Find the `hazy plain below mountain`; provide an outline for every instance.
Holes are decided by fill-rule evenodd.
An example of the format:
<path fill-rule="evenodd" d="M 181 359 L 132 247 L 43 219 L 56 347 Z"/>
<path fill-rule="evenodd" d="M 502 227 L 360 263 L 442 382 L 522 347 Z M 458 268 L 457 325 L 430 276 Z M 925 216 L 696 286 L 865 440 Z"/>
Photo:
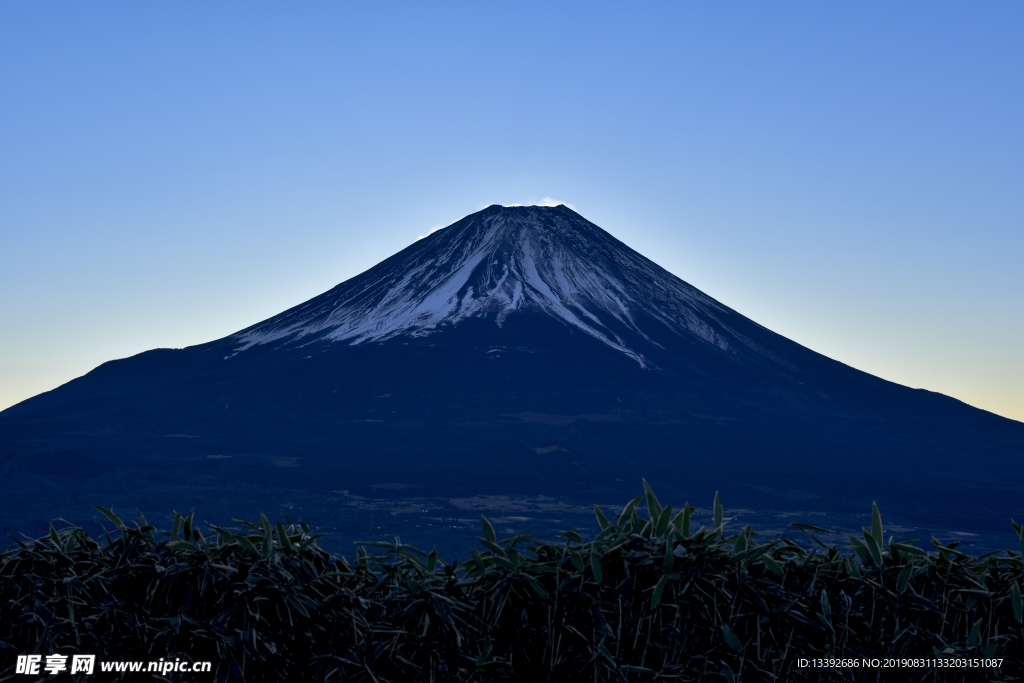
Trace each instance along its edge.
<path fill-rule="evenodd" d="M 979 548 L 1014 545 L 1009 517 L 1024 518 L 1024 425 L 939 394 L 896 385 L 820 355 L 763 327 L 694 288 L 566 207 L 489 207 L 429 236 L 314 299 L 223 339 L 183 349 L 159 349 L 104 364 L 87 375 L 0 412 L 0 526 L 4 532 L 40 533 L 53 517 L 94 525 L 93 504 L 111 505 L 128 515 L 138 507 L 160 525 L 169 510 L 197 507 L 197 516 L 217 523 L 265 512 L 305 519 L 324 533 L 326 545 L 344 551 L 352 540 L 401 534 L 409 542 L 456 550 L 475 534 L 480 513 L 496 518 L 500 530 L 552 534 L 556 528 L 589 524 L 589 504 L 620 505 L 638 493 L 641 476 L 652 482 L 664 502 L 708 505 L 719 490 L 735 525 L 751 522 L 773 534 L 795 519 L 844 531 L 860 528 L 876 499 L 897 536 L 927 538 L 932 532 Z"/>

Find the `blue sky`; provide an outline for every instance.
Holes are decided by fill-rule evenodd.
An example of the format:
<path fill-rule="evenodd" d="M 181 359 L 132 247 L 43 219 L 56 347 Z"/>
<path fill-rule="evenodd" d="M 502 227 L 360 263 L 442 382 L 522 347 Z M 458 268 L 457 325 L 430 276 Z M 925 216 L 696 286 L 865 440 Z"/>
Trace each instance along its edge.
<path fill-rule="evenodd" d="M 216 339 L 294 305 L 368 268 L 427 232 L 492 203 L 563 201 L 661 265 L 761 324 L 831 357 L 897 382 L 938 391 L 1024 421 L 1024 3 L 646 3 L 543 3 L 65 4 L 0 3 L 0 409 L 60 384 L 104 362 L 155 347 L 179 347 Z"/>

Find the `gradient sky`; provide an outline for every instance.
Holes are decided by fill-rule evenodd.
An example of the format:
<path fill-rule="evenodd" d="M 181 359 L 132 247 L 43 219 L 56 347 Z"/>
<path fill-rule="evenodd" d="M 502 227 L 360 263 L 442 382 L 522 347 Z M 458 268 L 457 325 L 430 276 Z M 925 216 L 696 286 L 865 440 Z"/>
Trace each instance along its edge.
<path fill-rule="evenodd" d="M 516 3 L 0 3 L 0 409 L 59 385 L 106 361 L 157 347 L 180 347 L 220 338 L 311 297 L 375 264 L 435 228 L 493 203 L 564 202 L 661 265 L 746 316 L 819 352 L 892 381 L 938 391 L 1009 417 L 1024 421 L 1024 3 Z"/>

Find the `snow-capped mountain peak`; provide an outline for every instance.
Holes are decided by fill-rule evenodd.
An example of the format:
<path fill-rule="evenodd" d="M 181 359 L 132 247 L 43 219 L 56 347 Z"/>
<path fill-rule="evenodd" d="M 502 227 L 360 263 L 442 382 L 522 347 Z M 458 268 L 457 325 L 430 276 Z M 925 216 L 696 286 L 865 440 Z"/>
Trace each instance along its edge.
<path fill-rule="evenodd" d="M 403 335 L 420 338 L 473 317 L 490 319 L 500 328 L 518 313 L 545 313 L 646 365 L 643 348 L 667 331 L 726 350 L 736 336 L 724 323 L 733 312 L 629 248 L 567 207 L 503 207 L 494 205 L 435 232 L 374 267 L 307 302 L 234 335 L 238 352 L 268 342 L 336 341 L 351 344 L 385 340 Z"/>

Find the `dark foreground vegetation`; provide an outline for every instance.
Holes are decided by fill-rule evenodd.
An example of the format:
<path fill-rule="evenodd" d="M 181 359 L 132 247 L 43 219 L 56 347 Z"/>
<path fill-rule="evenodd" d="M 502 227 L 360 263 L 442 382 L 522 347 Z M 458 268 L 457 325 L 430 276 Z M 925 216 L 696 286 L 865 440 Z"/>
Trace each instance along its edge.
<path fill-rule="evenodd" d="M 189 516 L 176 515 L 170 531 L 158 531 L 144 520 L 129 527 L 110 511 L 100 509 L 117 529 L 99 544 L 78 528 L 52 529 L 46 538 L 18 543 L 0 553 L 0 680 L 32 680 L 14 673 L 16 654 L 96 654 L 99 660 L 149 660 L 178 658 L 213 662 L 213 673 L 171 680 L 324 681 L 566 681 L 1020 680 L 1024 673 L 1021 586 L 1024 570 L 1021 556 L 1010 551 L 973 558 L 935 540 L 930 552 L 885 537 L 876 507 L 871 527 L 844 549 L 823 546 L 806 525 L 810 550 L 786 539 L 760 543 L 749 527 L 727 536 L 716 498 L 713 528 L 692 528 L 690 507 L 662 506 L 649 487 L 612 522 L 595 506 L 602 532 L 589 543 L 570 530 L 562 543 L 540 542 L 524 535 L 500 540 L 484 518 L 482 550 L 460 565 L 405 544 L 366 544 L 351 562 L 322 551 L 304 524 L 272 523 L 265 517 L 238 532 L 212 526 L 204 533 Z M 847 659 L 848 668 L 801 668 L 799 659 Z M 899 669 L 869 667 L 871 658 Z M 128 680 L 154 680 L 151 674 L 128 675 Z M 104 680 L 100 671 L 81 680 Z"/>

